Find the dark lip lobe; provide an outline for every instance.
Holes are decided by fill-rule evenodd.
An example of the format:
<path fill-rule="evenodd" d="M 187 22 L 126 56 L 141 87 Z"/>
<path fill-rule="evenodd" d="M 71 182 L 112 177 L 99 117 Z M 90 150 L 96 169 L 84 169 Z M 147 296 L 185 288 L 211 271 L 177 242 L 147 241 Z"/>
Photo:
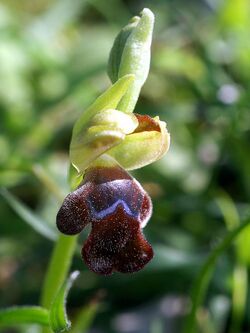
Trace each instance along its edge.
<path fill-rule="evenodd" d="M 83 183 L 78 189 L 68 195 L 65 199 L 57 215 L 57 225 L 59 230 L 64 233 L 70 235 L 80 233 L 88 223 L 92 224 L 91 231 L 82 249 L 82 258 L 90 269 L 97 274 L 109 275 L 116 271 L 124 273 L 132 273 L 140 270 L 153 258 L 153 251 L 151 246 L 144 237 L 142 232 L 143 222 L 147 222 L 151 215 L 152 209 L 151 199 L 139 183 L 124 170 L 119 167 L 115 168 L 103 168 L 99 167 L 90 169 L 87 173 Z"/>

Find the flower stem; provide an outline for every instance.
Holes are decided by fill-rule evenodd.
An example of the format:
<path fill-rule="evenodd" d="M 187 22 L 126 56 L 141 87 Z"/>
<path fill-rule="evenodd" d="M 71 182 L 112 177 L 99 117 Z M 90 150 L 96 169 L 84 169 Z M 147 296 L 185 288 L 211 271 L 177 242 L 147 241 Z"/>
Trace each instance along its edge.
<path fill-rule="evenodd" d="M 43 287 L 42 291 L 41 300 L 41 305 L 49 310 L 51 304 L 63 283 L 69 271 L 72 259 L 76 246 L 77 236 L 66 236 L 61 234 L 58 239 L 56 243 L 50 260 Z M 51 332 L 51 330 L 47 328 L 44 328 L 43 333 Z"/>
<path fill-rule="evenodd" d="M 239 234 L 241 232 L 250 224 L 250 219 L 248 219 L 243 223 L 238 226 L 238 227 L 227 233 L 223 240 L 218 244 L 210 254 L 204 264 L 200 271 L 191 291 L 191 298 L 192 302 L 191 306 L 191 310 L 187 317 L 184 327 L 183 333 L 193 333 L 197 332 L 196 327 L 196 316 L 197 310 L 201 304 L 203 300 L 205 294 L 213 271 L 216 261 L 221 254 L 226 251 L 228 247 L 229 247 Z"/>

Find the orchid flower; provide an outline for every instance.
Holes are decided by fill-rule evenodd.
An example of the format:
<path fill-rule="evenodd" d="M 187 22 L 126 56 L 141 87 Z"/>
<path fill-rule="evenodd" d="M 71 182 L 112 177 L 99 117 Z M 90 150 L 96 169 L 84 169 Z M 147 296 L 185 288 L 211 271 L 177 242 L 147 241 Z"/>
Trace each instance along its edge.
<path fill-rule="evenodd" d="M 128 25 L 118 34 L 110 54 L 108 72 L 113 84 L 110 88 L 99 97 L 80 117 L 76 122 L 73 131 L 70 149 L 70 159 L 75 171 L 71 170 L 71 178 L 76 189 L 66 197 L 57 215 L 57 228 L 66 235 L 74 235 L 80 233 L 87 225 L 91 223 L 91 231 L 82 249 L 82 257 L 88 267 L 93 271 L 100 274 L 108 275 L 115 271 L 126 273 L 134 272 L 143 268 L 153 258 L 153 251 L 151 246 L 144 237 L 142 230 L 146 225 L 152 214 L 152 204 L 149 196 L 142 187 L 126 170 L 138 169 L 159 159 L 166 153 L 169 147 L 170 139 L 165 122 L 159 120 L 157 116 L 152 118 L 147 115 L 141 115 L 133 113 L 141 88 L 147 78 L 150 62 L 150 51 L 154 21 L 154 17 L 150 9 L 144 9 L 140 17 L 134 17 Z"/>

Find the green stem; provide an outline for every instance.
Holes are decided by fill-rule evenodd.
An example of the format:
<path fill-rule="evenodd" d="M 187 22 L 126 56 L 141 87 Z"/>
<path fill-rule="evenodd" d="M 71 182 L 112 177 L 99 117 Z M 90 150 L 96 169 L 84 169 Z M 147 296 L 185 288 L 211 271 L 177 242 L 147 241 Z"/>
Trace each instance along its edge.
<path fill-rule="evenodd" d="M 205 294 L 213 271 L 215 264 L 220 255 L 228 248 L 239 234 L 241 232 L 250 224 L 250 218 L 246 221 L 233 230 L 227 233 L 223 240 L 215 247 L 208 257 L 200 271 L 191 291 L 191 298 L 192 302 L 191 306 L 191 310 L 187 317 L 183 332 L 186 333 L 197 333 L 196 326 L 196 316 L 197 310 L 201 304 L 203 300 Z"/>
<path fill-rule="evenodd" d="M 17 324 L 38 324 L 46 326 L 49 324 L 49 317 L 48 310 L 41 307 L 35 306 L 23 306 L 21 307 L 15 307 L 9 308 L 5 310 L 0 311 L 0 326 L 14 326 Z"/>
<path fill-rule="evenodd" d="M 45 278 L 41 298 L 41 305 L 47 309 L 49 309 L 53 301 L 59 290 L 66 278 L 69 272 L 70 267 L 76 246 L 77 236 L 67 236 L 60 234 L 58 239 L 54 247 Z M 36 176 L 45 186 L 49 191 L 53 193 L 60 203 L 64 199 L 64 195 L 61 190 L 55 182 L 47 174 L 43 168 L 39 165 L 33 165 L 32 170 Z M 51 328 L 44 328 L 42 333 L 47 333 L 51 332 Z"/>
<path fill-rule="evenodd" d="M 46 308 L 49 309 L 55 297 L 66 278 L 68 274 L 75 249 L 76 246 L 77 236 L 70 236 L 60 235 L 57 242 L 55 246 L 51 257 L 46 275 L 42 292 L 41 301 L 41 305 Z M 51 332 L 50 329 L 45 328 L 43 331 L 44 333 Z"/>
<path fill-rule="evenodd" d="M 49 308 L 54 298 L 68 274 L 70 267 L 75 248 L 76 244 L 77 236 L 70 236 L 60 235 L 58 240 L 54 248 L 50 262 L 48 268 L 46 275 L 42 292 L 41 303 L 45 308 Z"/>

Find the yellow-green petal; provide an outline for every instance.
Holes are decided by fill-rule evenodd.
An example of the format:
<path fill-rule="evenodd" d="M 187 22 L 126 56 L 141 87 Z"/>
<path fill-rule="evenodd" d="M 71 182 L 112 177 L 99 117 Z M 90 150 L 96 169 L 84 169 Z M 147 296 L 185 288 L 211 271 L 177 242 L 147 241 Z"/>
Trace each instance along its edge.
<path fill-rule="evenodd" d="M 71 162 L 79 172 L 83 171 L 93 159 L 107 149 L 119 143 L 124 137 L 124 133 L 120 133 L 119 127 L 112 131 L 111 132 L 112 126 L 110 126 L 99 134 L 95 129 L 89 130 L 91 126 L 91 120 L 99 113 L 108 109 L 115 109 L 123 96 L 131 85 L 134 79 L 134 75 L 125 75 L 114 84 L 93 103 L 80 117 L 76 122 L 73 129 L 72 137 L 70 147 L 70 158 Z M 94 156 L 90 156 L 92 152 Z M 93 152 L 90 151 L 94 148 Z M 100 151 L 97 152 L 98 148 Z"/>
<path fill-rule="evenodd" d="M 165 122 L 159 121 L 157 117 L 154 119 L 158 121 L 161 131 L 145 131 L 131 134 L 126 136 L 122 143 L 108 151 L 108 154 L 114 158 L 121 166 L 127 170 L 137 169 L 149 164 L 161 158 L 168 150 L 170 143 L 170 136 L 166 128 Z"/>
<path fill-rule="evenodd" d="M 138 125 L 137 118 L 132 114 L 128 114 L 112 109 L 104 110 L 98 113 L 88 121 L 85 131 L 81 131 L 81 136 L 76 137 L 74 141 L 71 145 L 70 152 L 71 161 L 78 171 L 78 172 L 82 172 L 98 157 L 103 154 L 111 148 L 121 143 L 125 138 L 126 134 L 132 133 Z"/>

